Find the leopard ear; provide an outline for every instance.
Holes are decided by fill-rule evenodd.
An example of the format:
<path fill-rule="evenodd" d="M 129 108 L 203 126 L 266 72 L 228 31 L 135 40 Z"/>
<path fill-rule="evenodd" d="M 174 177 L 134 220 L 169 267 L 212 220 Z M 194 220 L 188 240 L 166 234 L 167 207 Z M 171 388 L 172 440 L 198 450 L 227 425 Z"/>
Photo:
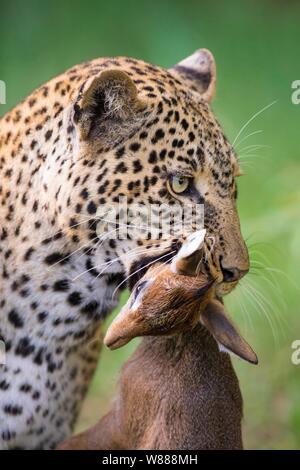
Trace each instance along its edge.
<path fill-rule="evenodd" d="M 171 71 L 181 76 L 185 81 L 189 82 L 192 89 L 200 94 L 204 100 L 210 102 L 215 93 L 216 85 L 216 66 L 214 58 L 211 52 L 206 49 L 199 49 L 193 53 L 193 54 L 172 67 Z"/>
<path fill-rule="evenodd" d="M 108 70 L 102 72 L 98 77 L 94 78 L 90 84 L 81 92 L 74 106 L 74 115 L 73 117 L 75 125 L 79 127 L 81 138 L 86 141 L 93 140 L 98 137 L 107 139 L 120 138 L 124 134 L 130 133 L 141 118 L 141 111 L 147 107 L 138 99 L 136 86 L 127 74 L 119 70 Z"/>

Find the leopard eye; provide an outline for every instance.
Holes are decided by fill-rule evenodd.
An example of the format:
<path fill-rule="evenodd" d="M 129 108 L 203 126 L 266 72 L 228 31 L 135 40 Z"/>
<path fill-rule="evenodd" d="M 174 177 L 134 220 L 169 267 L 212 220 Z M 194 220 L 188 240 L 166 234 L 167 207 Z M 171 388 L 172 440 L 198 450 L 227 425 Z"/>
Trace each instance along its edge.
<path fill-rule="evenodd" d="M 176 194 L 180 194 L 184 192 L 189 188 L 191 181 L 192 180 L 188 177 L 184 176 L 171 176 L 168 181 L 169 186 L 170 190 Z"/>

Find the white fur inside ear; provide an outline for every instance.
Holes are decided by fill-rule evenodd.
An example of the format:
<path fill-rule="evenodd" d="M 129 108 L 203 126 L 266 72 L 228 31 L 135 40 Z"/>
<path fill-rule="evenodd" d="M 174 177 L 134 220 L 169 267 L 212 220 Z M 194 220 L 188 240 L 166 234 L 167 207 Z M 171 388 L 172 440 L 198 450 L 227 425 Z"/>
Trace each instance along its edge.
<path fill-rule="evenodd" d="M 193 233 L 188 236 L 186 241 L 182 246 L 177 254 L 174 258 L 171 264 L 171 270 L 175 273 L 177 272 L 176 268 L 176 264 L 178 260 L 186 258 L 190 256 L 202 247 L 204 240 L 206 232 L 206 231 L 207 230 L 203 229 Z"/>
<path fill-rule="evenodd" d="M 219 351 L 224 353 L 231 354 L 236 355 L 234 354 L 224 346 L 221 343 L 217 342 L 219 350 Z"/>
<path fill-rule="evenodd" d="M 211 62 L 212 64 L 213 60 L 211 53 L 205 49 L 196 50 L 193 54 L 186 58 L 181 61 L 178 65 L 186 68 L 194 70 L 199 73 L 204 74 L 209 72 L 211 67 Z"/>
<path fill-rule="evenodd" d="M 241 357 L 236 354 L 228 349 L 224 346 L 221 343 L 217 342 L 218 346 L 220 352 L 226 353 L 230 355 L 239 359 L 241 359 Z"/>

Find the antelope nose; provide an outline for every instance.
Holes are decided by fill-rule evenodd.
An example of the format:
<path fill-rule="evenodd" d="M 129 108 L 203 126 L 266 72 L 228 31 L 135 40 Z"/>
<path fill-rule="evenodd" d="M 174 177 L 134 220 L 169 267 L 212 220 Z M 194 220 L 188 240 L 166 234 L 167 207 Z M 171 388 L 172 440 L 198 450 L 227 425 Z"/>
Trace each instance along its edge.
<path fill-rule="evenodd" d="M 221 264 L 221 268 L 223 275 L 223 282 L 232 282 L 240 280 L 241 278 L 247 274 L 248 270 L 249 269 L 243 270 L 235 267 L 229 268 L 224 268 Z"/>

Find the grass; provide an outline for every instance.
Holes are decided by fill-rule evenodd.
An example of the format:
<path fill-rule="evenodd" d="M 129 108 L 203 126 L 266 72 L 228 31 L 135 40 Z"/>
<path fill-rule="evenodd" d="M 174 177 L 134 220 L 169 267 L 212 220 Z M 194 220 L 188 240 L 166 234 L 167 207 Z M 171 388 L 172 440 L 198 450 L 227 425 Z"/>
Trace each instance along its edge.
<path fill-rule="evenodd" d="M 38 85 L 71 65 L 93 57 L 111 55 L 130 55 L 166 66 L 176 63 L 200 47 L 207 47 L 214 53 L 218 67 L 218 91 L 213 107 L 231 142 L 252 115 L 274 101 L 273 105 L 254 119 L 242 133 L 236 145 L 246 174 L 239 182 L 239 208 L 243 232 L 248 242 L 253 262 L 253 270 L 238 289 L 226 301 L 228 308 L 259 356 L 260 364 L 256 367 L 235 360 L 245 403 L 244 436 L 246 448 L 270 448 L 279 449 L 300 448 L 300 367 L 291 364 L 291 343 L 300 337 L 299 294 L 300 262 L 300 189 L 299 136 L 300 107 L 291 103 L 291 83 L 300 77 L 300 64 L 298 51 L 300 6 L 297 2 L 265 1 L 240 2 L 232 0 L 226 2 L 163 0 L 159 2 L 78 0 L 61 2 L 56 0 L 42 2 L 17 0 L 1 4 L 0 31 L 0 78 L 7 83 L 7 106 L 1 106 L 1 112 L 5 112 Z M 78 427 L 83 428 L 96 420 L 107 408 L 111 399 L 120 367 L 135 347 L 134 343 L 116 352 L 103 351 L 97 372 Z M 249 145 L 261 145 L 265 146 L 244 148 Z"/>

